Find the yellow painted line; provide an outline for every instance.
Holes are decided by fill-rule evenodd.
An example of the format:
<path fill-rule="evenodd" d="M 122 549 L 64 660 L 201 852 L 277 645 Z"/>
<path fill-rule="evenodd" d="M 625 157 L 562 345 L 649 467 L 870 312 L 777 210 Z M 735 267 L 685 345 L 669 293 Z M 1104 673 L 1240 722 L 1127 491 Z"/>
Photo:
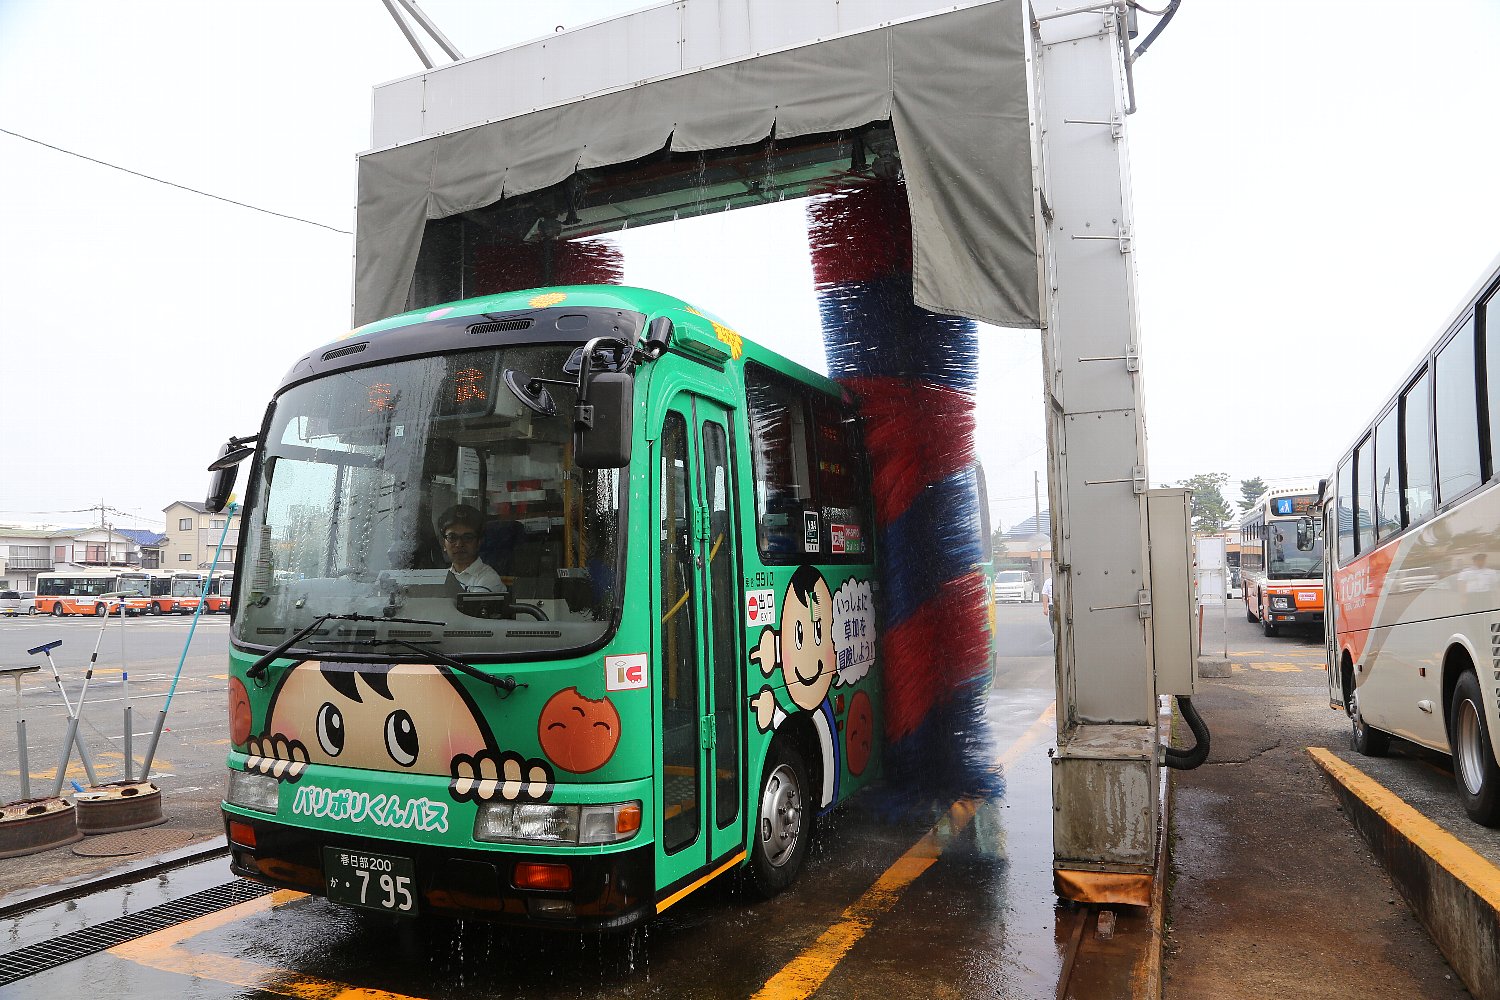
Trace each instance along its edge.
<path fill-rule="evenodd" d="M 1332 777 L 1347 788 L 1402 836 L 1448 871 L 1494 910 L 1500 911 L 1500 873 L 1494 865 L 1362 771 L 1323 748 L 1313 747 L 1307 749 L 1319 765 Z"/>
<path fill-rule="evenodd" d="M 191 952 L 177 946 L 188 939 L 225 925 L 248 919 L 306 896 L 298 892 L 279 890 L 271 894 L 200 917 L 109 949 L 107 953 L 157 970 L 303 1000 L 417 1000 L 394 992 L 361 988 L 223 955 Z"/>
<path fill-rule="evenodd" d="M 978 799 L 966 798 L 953 803 L 946 818 L 935 826 L 883 873 L 861 897 L 843 911 L 841 920 L 823 932 L 816 941 L 767 982 L 752 1000 L 797 1000 L 811 996 L 827 979 L 841 960 L 873 925 L 876 919 L 894 908 L 904 890 L 935 863 L 947 842 L 959 833 L 972 819 L 979 805 Z M 999 758 L 1000 765 L 1007 766 L 1038 741 L 1055 734 L 1055 703 L 1047 708 L 1032 724 Z"/>
<path fill-rule="evenodd" d="M 657 904 L 655 913 L 660 914 L 689 894 L 706 884 L 714 878 L 738 864 L 745 858 L 745 851 L 740 851 L 721 865 L 698 880 Z"/>

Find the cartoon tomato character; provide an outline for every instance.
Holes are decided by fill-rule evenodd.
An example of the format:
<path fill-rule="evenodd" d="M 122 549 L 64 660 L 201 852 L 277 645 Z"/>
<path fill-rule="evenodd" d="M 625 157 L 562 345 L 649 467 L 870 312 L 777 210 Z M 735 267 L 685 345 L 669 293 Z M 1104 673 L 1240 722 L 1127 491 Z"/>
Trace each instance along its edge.
<path fill-rule="evenodd" d="M 253 724 L 253 715 L 247 690 L 241 679 L 231 677 L 228 684 L 229 692 L 229 713 L 232 742 L 236 745 L 244 745 L 250 737 Z"/>
<path fill-rule="evenodd" d="M 584 697 L 575 686 L 557 691 L 543 707 L 538 724 L 538 737 L 542 750 L 553 763 L 569 772 L 584 773 L 596 770 L 609 760 L 617 748 L 620 736 L 620 718 L 617 710 L 607 697 L 597 700 Z"/>
<path fill-rule="evenodd" d="M 857 691 L 852 698 L 845 728 L 846 760 L 850 773 L 856 776 L 861 775 L 867 767 L 872 754 L 874 735 L 873 707 L 869 697 L 864 691 Z"/>

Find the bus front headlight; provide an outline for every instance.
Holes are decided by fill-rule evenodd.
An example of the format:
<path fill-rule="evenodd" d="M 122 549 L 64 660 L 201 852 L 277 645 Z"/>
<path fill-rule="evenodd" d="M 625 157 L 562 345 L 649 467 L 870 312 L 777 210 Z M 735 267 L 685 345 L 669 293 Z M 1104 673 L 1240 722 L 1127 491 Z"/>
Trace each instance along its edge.
<path fill-rule="evenodd" d="M 484 803 L 476 815 L 474 835 L 476 841 L 496 843 L 588 844 L 607 844 L 629 839 L 640 829 L 641 805 L 638 801 L 588 805 L 541 803 Z"/>
<path fill-rule="evenodd" d="M 1291 597 L 1286 595 L 1273 595 L 1271 598 L 1271 606 L 1273 610 L 1289 611 L 1293 609 L 1293 602 Z"/>
<path fill-rule="evenodd" d="M 279 783 L 276 778 L 268 775 L 260 775 L 238 770 L 231 770 L 226 800 L 229 804 L 275 815 L 278 809 L 279 791 Z"/>

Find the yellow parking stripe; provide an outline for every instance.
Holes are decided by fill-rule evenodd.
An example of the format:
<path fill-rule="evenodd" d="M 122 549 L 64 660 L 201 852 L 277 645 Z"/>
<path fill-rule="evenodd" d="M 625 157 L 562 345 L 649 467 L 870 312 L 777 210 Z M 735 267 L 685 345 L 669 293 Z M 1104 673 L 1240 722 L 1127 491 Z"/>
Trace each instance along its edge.
<path fill-rule="evenodd" d="M 1323 748 L 1313 747 L 1307 751 L 1329 775 L 1352 792 L 1402 836 L 1448 871 L 1493 909 L 1500 910 L 1500 871 L 1489 861 L 1412 807 L 1362 771 Z"/>
<path fill-rule="evenodd" d="M 182 942 L 221 926 L 252 917 L 305 896 L 302 892 L 280 891 L 200 917 L 109 949 L 108 953 L 148 967 L 189 977 L 306 1000 L 419 1000 L 394 992 L 354 987 L 224 955 L 191 952 L 178 947 Z"/>
<path fill-rule="evenodd" d="M 880 878 L 857 900 L 843 911 L 841 920 L 823 932 L 815 942 L 767 982 L 753 1000 L 792 1000 L 811 996 L 826 980 L 840 961 L 865 934 L 879 917 L 894 908 L 904 890 L 936 862 L 945 845 L 971 821 L 979 805 L 978 800 L 967 798 L 953 803 L 945 820 L 933 828 L 882 874 Z M 1002 766 L 1008 765 L 1033 745 L 1055 733 L 1055 703 L 1047 708 L 1032 724 L 998 759 Z"/>

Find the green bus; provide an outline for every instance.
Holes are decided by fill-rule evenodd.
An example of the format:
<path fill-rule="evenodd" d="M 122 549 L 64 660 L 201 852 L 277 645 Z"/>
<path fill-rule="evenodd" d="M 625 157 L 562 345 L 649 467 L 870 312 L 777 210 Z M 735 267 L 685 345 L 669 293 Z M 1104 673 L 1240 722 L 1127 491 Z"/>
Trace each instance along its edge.
<path fill-rule="evenodd" d="M 258 436 L 232 439 L 217 462 L 208 506 L 225 507 L 238 462 L 250 456 L 231 610 L 229 782 L 223 812 L 233 871 L 247 878 L 393 914 L 440 914 L 588 929 L 622 928 L 660 913 L 717 876 L 742 867 L 753 890 L 774 895 L 798 874 L 815 820 L 879 775 L 881 710 L 874 601 L 874 517 L 860 423 L 839 385 L 749 341 L 679 298 L 613 285 L 509 292 L 416 311 L 368 325 L 296 361 L 269 405 Z"/>

